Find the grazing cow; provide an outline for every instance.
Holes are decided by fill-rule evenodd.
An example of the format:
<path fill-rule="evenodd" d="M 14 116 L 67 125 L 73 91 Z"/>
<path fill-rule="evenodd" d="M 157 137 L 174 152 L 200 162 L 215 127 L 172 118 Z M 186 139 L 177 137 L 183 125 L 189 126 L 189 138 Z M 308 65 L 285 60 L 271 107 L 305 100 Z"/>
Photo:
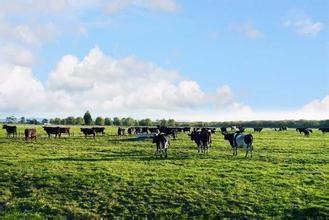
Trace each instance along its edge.
<path fill-rule="evenodd" d="M 311 132 L 312 134 L 312 129 L 308 128 L 296 128 L 296 132 L 297 130 L 300 134 L 303 133 L 304 133 L 305 136 L 309 136 L 310 134 Z"/>
<path fill-rule="evenodd" d="M 7 136 L 8 137 L 10 137 L 11 134 L 13 138 L 14 137 L 16 136 L 17 138 L 17 126 L 3 125 L 3 126 L 2 128 L 6 130 Z"/>
<path fill-rule="evenodd" d="M 160 155 L 161 159 L 163 157 L 167 158 L 168 148 L 170 143 L 169 142 L 169 136 L 163 133 L 158 133 L 160 134 L 154 134 L 153 138 L 152 136 L 153 141 L 156 145 L 156 148 L 155 155 Z"/>
<path fill-rule="evenodd" d="M 160 126 L 158 129 L 160 133 L 163 133 L 167 135 L 172 135 L 173 139 L 175 140 L 177 136 L 177 129 L 175 128 L 171 128 L 164 126 Z"/>
<path fill-rule="evenodd" d="M 329 128 L 319 128 L 318 130 L 322 132 L 323 134 L 329 132 Z"/>
<path fill-rule="evenodd" d="M 251 159 L 252 157 L 253 147 L 252 142 L 253 144 L 253 136 L 250 134 L 244 135 L 246 134 L 236 133 L 221 133 L 224 135 L 224 139 L 228 141 L 229 141 L 233 151 L 233 155 L 237 155 L 237 148 L 242 148 L 246 150 L 246 154 L 245 157 L 247 157 L 249 151 L 251 154 Z"/>
<path fill-rule="evenodd" d="M 104 129 L 105 131 L 105 127 L 93 127 L 93 129 L 94 129 L 96 134 L 101 134 L 103 136 L 105 134 Z"/>
<path fill-rule="evenodd" d="M 125 136 L 125 128 L 123 128 L 119 127 L 118 130 L 118 136 Z"/>
<path fill-rule="evenodd" d="M 256 127 L 255 129 L 254 127 L 254 132 L 260 132 L 264 129 L 260 127 Z"/>
<path fill-rule="evenodd" d="M 61 131 L 60 127 L 53 127 L 43 126 L 43 127 L 46 132 L 48 136 L 49 139 L 51 135 L 51 134 L 55 135 L 55 138 L 58 138 L 56 137 L 60 138 L 61 136 Z"/>
<path fill-rule="evenodd" d="M 191 140 L 195 142 L 198 148 L 198 153 L 207 153 L 211 143 L 212 142 L 211 137 L 211 132 L 208 130 L 203 128 L 201 131 L 194 130 L 190 135 L 191 136 Z"/>
<path fill-rule="evenodd" d="M 37 137 L 37 134 L 36 129 L 25 129 L 24 132 L 25 137 L 25 141 L 28 141 L 29 139 L 32 140 L 34 139 L 35 141 Z"/>
<path fill-rule="evenodd" d="M 227 132 L 227 128 L 226 127 L 222 127 L 220 128 L 221 132 Z"/>
<path fill-rule="evenodd" d="M 60 127 L 60 133 L 63 134 L 68 134 L 69 137 L 70 135 L 70 127 Z"/>
<path fill-rule="evenodd" d="M 278 131 L 287 131 L 287 127 L 285 126 L 283 126 L 279 128 Z"/>
<path fill-rule="evenodd" d="M 96 133 L 94 128 L 80 128 L 80 130 L 85 136 L 86 139 L 88 135 L 92 135 L 93 139 L 94 137 L 95 139 Z"/>

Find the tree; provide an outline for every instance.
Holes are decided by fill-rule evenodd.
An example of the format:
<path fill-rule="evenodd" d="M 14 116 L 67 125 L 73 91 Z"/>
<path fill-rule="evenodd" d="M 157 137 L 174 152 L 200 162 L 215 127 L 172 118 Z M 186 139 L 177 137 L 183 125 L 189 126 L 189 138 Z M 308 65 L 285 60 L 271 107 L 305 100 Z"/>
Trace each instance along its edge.
<path fill-rule="evenodd" d="M 77 125 L 83 125 L 84 123 L 84 119 L 82 117 L 78 117 L 74 119 L 74 124 Z"/>
<path fill-rule="evenodd" d="M 129 118 L 125 118 L 121 119 L 123 127 L 124 126 L 131 126 L 135 125 L 135 120 L 133 118 L 127 117 Z"/>
<path fill-rule="evenodd" d="M 57 118 L 54 118 L 52 123 L 56 125 L 59 125 L 61 123 L 61 119 L 56 117 Z"/>
<path fill-rule="evenodd" d="M 167 120 L 163 119 L 162 118 L 159 122 L 160 126 L 167 126 L 168 125 Z"/>
<path fill-rule="evenodd" d="M 72 116 L 70 116 L 66 118 L 66 124 L 69 125 L 74 125 L 74 117 Z"/>
<path fill-rule="evenodd" d="M 122 124 L 121 120 L 119 119 L 121 118 L 115 117 L 113 119 L 113 125 L 117 126 L 121 126 Z"/>
<path fill-rule="evenodd" d="M 19 122 L 22 124 L 25 124 L 26 123 L 25 118 L 26 117 L 21 117 Z"/>
<path fill-rule="evenodd" d="M 6 122 L 9 123 L 16 123 L 17 121 L 16 117 L 14 116 L 10 116 L 6 118 Z"/>
<path fill-rule="evenodd" d="M 148 119 L 143 119 L 138 122 L 139 125 L 142 126 L 152 126 L 152 122 L 151 119 L 147 118 Z"/>
<path fill-rule="evenodd" d="M 102 117 L 98 116 L 95 121 L 96 126 L 97 125 L 102 125 L 100 126 L 104 125 L 104 119 Z"/>
<path fill-rule="evenodd" d="M 108 126 L 112 126 L 113 124 L 113 122 L 111 118 L 106 117 L 104 121 L 104 124 Z"/>
<path fill-rule="evenodd" d="M 45 119 L 42 120 L 42 124 L 47 124 L 48 123 L 48 119 L 43 118 Z"/>
<path fill-rule="evenodd" d="M 168 126 L 176 126 L 176 123 L 174 119 L 169 119 L 167 122 Z"/>
<path fill-rule="evenodd" d="M 92 123 L 92 119 L 91 115 L 89 111 L 87 111 L 84 115 L 83 117 L 85 125 L 91 125 Z"/>

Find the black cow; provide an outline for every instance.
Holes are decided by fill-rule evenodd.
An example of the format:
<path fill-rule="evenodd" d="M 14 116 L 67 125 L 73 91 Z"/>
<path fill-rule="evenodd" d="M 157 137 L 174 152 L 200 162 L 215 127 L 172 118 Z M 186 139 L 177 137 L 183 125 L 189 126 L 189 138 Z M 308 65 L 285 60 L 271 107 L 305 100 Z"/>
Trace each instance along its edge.
<path fill-rule="evenodd" d="M 186 132 L 190 133 L 191 129 L 191 127 L 183 127 L 183 132 L 186 133 Z"/>
<path fill-rule="evenodd" d="M 278 131 L 287 131 L 288 128 L 285 126 L 283 126 L 279 128 Z"/>
<path fill-rule="evenodd" d="M 222 127 L 220 128 L 221 132 L 227 132 L 227 128 L 226 127 Z"/>
<path fill-rule="evenodd" d="M 52 134 L 55 136 L 56 139 L 57 137 L 60 138 L 61 136 L 61 131 L 60 127 L 55 127 L 43 126 L 43 128 L 46 132 L 48 136 L 49 139 Z"/>
<path fill-rule="evenodd" d="M 85 136 L 86 139 L 88 135 L 91 135 L 94 139 L 96 135 L 95 129 L 93 128 L 80 128 L 80 130 Z"/>
<path fill-rule="evenodd" d="M 319 128 L 318 130 L 322 132 L 324 135 L 324 133 L 328 133 L 329 132 L 329 128 Z"/>
<path fill-rule="evenodd" d="M 3 126 L 2 128 L 6 130 L 7 136 L 8 137 L 10 137 L 11 134 L 13 138 L 14 137 L 16 136 L 17 138 L 17 126 L 3 125 Z"/>
<path fill-rule="evenodd" d="M 94 129 L 96 134 L 101 134 L 103 136 L 105 134 L 104 129 L 105 131 L 105 127 L 93 127 L 93 129 Z"/>
<path fill-rule="evenodd" d="M 37 134 L 36 129 L 25 129 L 24 132 L 25 137 L 25 141 L 28 141 L 29 139 L 32 140 L 34 139 L 35 141 L 37 137 Z"/>
<path fill-rule="evenodd" d="M 195 130 L 190 134 L 191 138 L 191 140 L 195 142 L 198 148 L 198 153 L 207 153 L 209 148 L 212 141 L 211 136 L 211 132 L 208 130 L 204 128 L 200 131 L 201 130 Z"/>
<path fill-rule="evenodd" d="M 118 136 L 125 136 L 125 128 L 123 128 L 119 127 L 118 130 Z"/>
<path fill-rule="evenodd" d="M 163 133 L 158 133 L 160 134 L 154 134 L 153 138 L 152 136 L 153 143 L 157 144 L 156 145 L 155 155 L 160 155 L 160 157 L 164 157 L 167 158 L 168 149 L 170 142 L 169 136 Z"/>
<path fill-rule="evenodd" d="M 300 134 L 303 133 L 304 133 L 305 136 L 309 136 L 310 134 L 311 132 L 312 134 L 312 129 L 308 128 L 296 128 L 296 132 L 297 130 Z"/>
<path fill-rule="evenodd" d="M 228 141 L 229 141 L 233 151 L 233 155 L 237 155 L 237 148 L 242 148 L 246 150 L 246 154 L 245 157 L 247 157 L 249 151 L 251 154 L 251 158 L 252 156 L 253 148 L 252 143 L 253 145 L 253 136 L 250 134 L 233 133 L 221 133 L 224 135 L 224 139 Z"/>
<path fill-rule="evenodd" d="M 254 127 L 254 132 L 260 132 L 264 129 L 260 127 L 256 127 L 255 129 Z"/>

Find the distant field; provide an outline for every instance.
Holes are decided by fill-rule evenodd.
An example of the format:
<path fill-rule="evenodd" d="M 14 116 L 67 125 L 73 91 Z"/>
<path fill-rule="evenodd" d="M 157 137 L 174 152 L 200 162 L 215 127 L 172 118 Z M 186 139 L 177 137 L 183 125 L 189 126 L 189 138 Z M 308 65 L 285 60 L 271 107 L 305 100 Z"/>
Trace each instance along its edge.
<path fill-rule="evenodd" d="M 306 137 L 292 130 L 285 132 L 276 132 L 268 130 L 260 133 L 254 133 L 254 154 L 252 159 L 244 157 L 244 152 L 240 150 L 237 157 L 233 157 L 228 143 L 224 141 L 220 133 L 214 134 L 212 147 L 208 155 L 198 155 L 195 145 L 186 134 L 180 133 L 177 140 L 172 139 L 167 160 L 153 157 L 154 147 L 150 140 L 137 140 L 132 136 L 121 138 L 115 136 L 115 128 L 106 127 L 106 136 L 87 139 L 80 137 L 78 126 L 74 128 L 76 136 L 59 139 L 47 139 L 40 126 L 37 131 L 43 136 L 35 142 L 26 143 L 21 137 L 16 139 L 6 138 L 4 130 L 0 130 L 0 218 L 25 218 L 64 217 L 68 218 L 133 217 L 222 217 L 255 217 L 259 218 L 274 217 L 294 218 L 317 217 L 329 217 L 329 135 L 315 131 L 310 137 Z M 23 133 L 23 127 L 19 127 L 19 131 Z"/>

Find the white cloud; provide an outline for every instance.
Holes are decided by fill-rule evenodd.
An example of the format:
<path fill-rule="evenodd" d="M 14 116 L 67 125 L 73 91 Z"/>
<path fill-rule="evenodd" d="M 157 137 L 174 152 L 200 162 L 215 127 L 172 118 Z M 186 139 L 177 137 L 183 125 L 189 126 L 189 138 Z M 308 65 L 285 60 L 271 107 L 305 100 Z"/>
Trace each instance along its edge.
<path fill-rule="evenodd" d="M 325 97 L 322 100 L 316 99 L 310 102 L 301 108 L 300 112 L 307 114 L 317 115 L 324 116 L 328 118 L 329 118 L 329 95 Z"/>
<path fill-rule="evenodd" d="M 61 58 L 54 70 L 50 72 L 47 85 L 44 85 L 34 77 L 31 69 L 12 65 L 3 65 L 0 69 L 0 75 L 3 79 L 0 84 L 0 92 L 1 112 L 33 114 L 34 113 L 56 115 L 60 113 L 64 116 L 68 114 L 80 114 L 87 109 L 98 115 L 110 115 L 161 118 L 166 116 L 176 118 L 188 118 L 193 115 L 201 115 L 197 112 L 211 111 L 211 115 L 222 115 L 234 112 L 236 117 L 240 114 L 247 114 L 251 111 L 249 107 L 236 102 L 229 87 L 225 86 L 219 89 L 217 93 L 204 92 L 196 82 L 185 78 L 179 72 L 162 68 L 152 63 L 139 60 L 133 57 L 128 57 L 120 59 L 115 59 L 105 54 L 96 46 L 81 60 L 72 55 L 66 55 Z M 213 108 L 215 101 L 220 104 Z"/>
<path fill-rule="evenodd" d="M 147 9 L 156 10 L 167 12 L 173 12 L 177 11 L 178 7 L 178 6 L 175 0 L 108 0 L 106 5 L 106 9 L 108 13 L 116 13 L 130 7 L 138 7 Z"/>
<path fill-rule="evenodd" d="M 1 59 L 0 65 L 4 63 L 9 63 L 22 66 L 30 66 L 35 62 L 35 58 L 33 53 L 28 49 L 22 46 L 15 44 L 6 44 L 4 45 L 0 45 L 0 61 Z"/>
<path fill-rule="evenodd" d="M 254 27 L 251 22 L 247 22 L 249 23 L 244 23 L 236 24 L 232 25 L 231 28 L 233 31 L 241 34 L 251 39 L 255 39 L 259 38 L 263 36 L 263 33 L 259 30 Z"/>
<path fill-rule="evenodd" d="M 291 12 L 288 18 L 283 22 L 283 26 L 287 28 L 289 28 L 296 32 L 298 35 L 305 36 L 315 36 L 324 29 L 324 24 L 320 22 L 311 21 L 313 20 L 308 16 L 306 15 L 302 12 L 292 11 L 294 12 Z"/>

